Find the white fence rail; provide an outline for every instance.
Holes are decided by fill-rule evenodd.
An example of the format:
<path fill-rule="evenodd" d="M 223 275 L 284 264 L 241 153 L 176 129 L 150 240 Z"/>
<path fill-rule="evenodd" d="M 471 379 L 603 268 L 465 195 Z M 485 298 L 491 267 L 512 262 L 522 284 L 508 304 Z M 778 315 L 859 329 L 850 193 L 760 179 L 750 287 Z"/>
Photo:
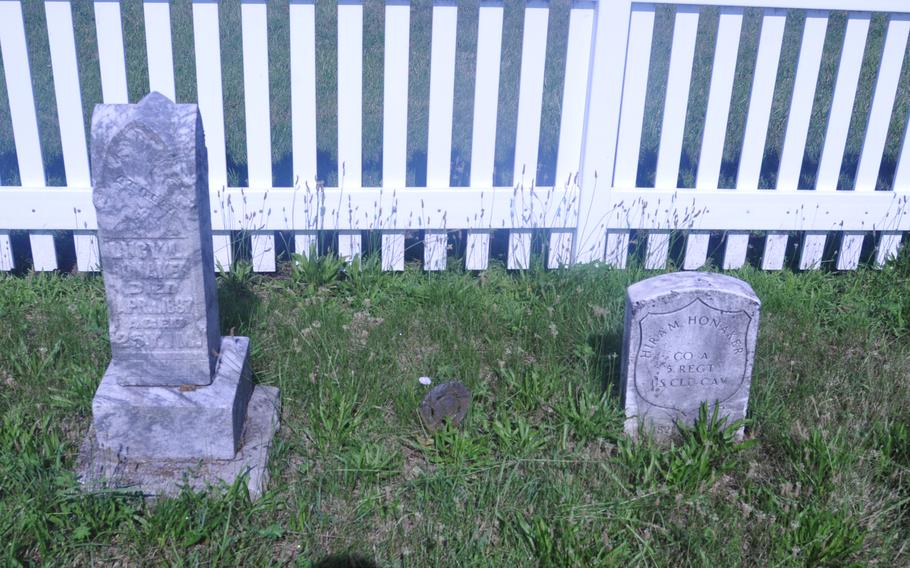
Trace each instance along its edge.
<path fill-rule="evenodd" d="M 385 2 L 381 187 L 363 187 L 364 5 L 360 1 L 340 0 L 337 7 L 337 187 L 323 187 L 317 182 L 316 7 L 312 0 L 290 0 L 288 15 L 293 188 L 274 187 L 269 82 L 269 43 L 266 1 L 241 0 L 242 64 L 249 187 L 228 187 L 219 3 L 211 0 L 192 1 L 196 90 L 206 132 L 216 257 L 225 267 L 232 262 L 231 231 L 249 232 L 255 270 L 275 271 L 276 231 L 291 235 L 295 250 L 307 254 L 320 231 L 338 231 L 338 252 L 348 258 L 361 253 L 362 231 L 380 231 L 383 269 L 403 270 L 406 232 L 423 231 L 424 269 L 445 269 L 448 231 L 466 230 L 466 268 L 487 267 L 492 230 L 508 230 L 508 268 L 529 266 L 533 231 L 547 232 L 548 266 L 601 260 L 621 268 L 628 262 L 632 232 L 646 241 L 645 266 L 659 269 L 668 263 L 672 233 L 685 235 L 683 265 L 690 270 L 706 263 L 712 234 L 722 234 L 722 268 L 744 265 L 751 235 L 764 233 L 762 268 L 781 269 L 792 239 L 800 239 L 797 266 L 807 270 L 821 266 L 828 239 L 838 235 L 837 269 L 854 269 L 866 243 L 879 265 L 896 253 L 910 224 L 910 150 L 905 123 L 891 128 L 897 118 L 910 28 L 910 4 L 902 0 L 706 0 L 573 2 L 570 7 L 554 187 L 539 185 L 537 179 L 550 5 L 532 0 L 523 5 L 523 29 L 512 186 L 493 186 L 506 7 L 500 2 L 481 0 L 478 11 L 469 187 L 450 187 L 459 4 L 441 0 L 433 2 L 429 84 L 426 187 L 407 187 L 408 89 L 413 6 L 399 0 Z M 98 270 L 86 135 L 71 1 L 46 0 L 44 7 L 66 187 L 47 186 L 27 38 L 38 31 L 26 27 L 21 0 L 0 0 L 0 42 L 20 186 L 0 186 L 0 270 L 14 269 L 11 231 L 27 231 L 34 270 L 56 270 L 55 232 L 71 230 L 78 271 Z M 117 0 L 95 0 L 93 6 L 103 102 L 127 103 L 127 73 L 121 7 Z M 171 3 L 148 0 L 143 5 L 149 87 L 175 98 Z M 766 169 L 769 124 L 780 80 L 780 62 L 788 21 L 799 15 L 802 26 L 773 189 L 758 189 Z M 681 153 L 691 120 L 693 90 L 708 88 L 697 152 L 697 175 L 691 188 L 679 187 Z M 810 123 L 819 98 L 820 71 L 824 57 L 836 57 L 836 74 L 822 140 L 809 140 Z M 708 84 L 693 84 L 702 17 L 711 6 L 720 6 L 714 37 Z M 852 187 L 839 188 L 851 127 L 857 114 L 865 114 L 865 126 Z M 665 72 L 650 71 L 660 37 L 655 26 L 664 4 L 672 4 L 670 52 Z M 760 28 L 751 74 L 737 75 L 747 55 L 742 48 L 746 17 L 758 18 Z M 734 189 L 719 188 L 725 148 L 732 144 L 738 152 Z M 813 188 L 799 188 L 808 144 L 821 147 Z M 648 121 L 660 124 L 654 164 L 641 157 Z M 886 147 L 897 147 L 893 179 L 877 190 Z M 881 51 L 868 58 L 873 18 L 886 18 Z M 742 140 L 730 140 L 728 125 L 735 113 L 745 113 Z M 847 11 L 842 38 L 831 35 L 832 11 Z M 655 118 L 647 106 L 656 84 L 663 97 Z M 732 95 L 741 80 L 751 85 L 743 107 Z M 875 65 L 872 86 L 860 83 L 864 63 Z M 639 187 L 643 168 L 652 167 L 653 187 Z M 855 104 L 863 88 L 872 93 L 868 111 Z"/>

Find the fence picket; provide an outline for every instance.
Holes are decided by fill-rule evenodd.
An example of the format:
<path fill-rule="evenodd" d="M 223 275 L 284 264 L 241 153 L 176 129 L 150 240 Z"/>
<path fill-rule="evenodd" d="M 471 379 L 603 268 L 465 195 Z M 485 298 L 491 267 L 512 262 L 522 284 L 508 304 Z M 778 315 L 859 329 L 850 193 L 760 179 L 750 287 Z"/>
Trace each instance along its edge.
<path fill-rule="evenodd" d="M 448 187 L 450 183 L 452 133 L 454 98 L 457 15 L 457 4 L 449 0 L 437 0 L 433 2 L 432 16 L 431 61 L 429 95 L 429 117 L 428 121 L 426 187 Z M 437 231 L 426 231 L 424 246 L 424 269 L 429 270 L 438 270 L 440 265 L 444 266 L 445 247 L 439 245 L 441 239 Z M 444 260 L 438 259 L 441 253 Z"/>
<path fill-rule="evenodd" d="M 630 71 L 625 74 L 614 175 L 614 187 L 632 188 L 637 186 L 637 176 L 649 69 L 655 16 L 655 6 L 642 4 L 632 6 L 629 29 L 629 43 L 626 55 L 625 68 Z M 606 251 L 606 262 L 612 266 L 623 269 L 626 265 L 629 236 L 627 231 L 610 230 L 607 234 Z M 662 238 L 658 235 L 655 239 L 653 250 L 649 240 L 646 267 L 651 263 L 655 266 L 661 262 L 660 249 Z M 652 258 L 651 252 L 658 253 Z"/>
<path fill-rule="evenodd" d="M 509 232 L 507 264 L 507 268 L 511 270 L 520 269 L 527 269 L 530 265 L 530 251 L 532 236 L 532 231 L 524 229 L 514 229 Z"/>
<path fill-rule="evenodd" d="M 294 231 L 294 252 L 307 258 L 311 258 L 311 253 L 315 251 L 318 257 L 318 231 Z"/>
<path fill-rule="evenodd" d="M 270 108 L 269 95 L 267 19 L 267 7 L 264 0 L 242 0 L 241 11 L 246 137 L 249 183 L 250 187 L 272 187 L 271 157 Z"/>
<path fill-rule="evenodd" d="M 823 11 L 809 11 L 806 16 L 800 52 L 784 141 L 782 149 L 777 181 L 777 191 L 797 190 L 801 170 L 821 62 L 828 23 L 828 13 Z"/>
<path fill-rule="evenodd" d="M 696 189 L 701 190 L 711 190 L 718 187 L 720 171 L 727 128 L 742 26 L 743 9 L 726 7 L 720 9 L 710 89 L 701 148 L 696 179 Z M 724 254 L 722 264 L 724 269 L 738 269 L 745 263 L 749 234 L 741 231 L 728 231 L 725 236 Z"/>
<path fill-rule="evenodd" d="M 737 182 L 737 190 L 752 190 L 758 187 L 776 79 L 786 20 L 786 10 L 770 9 L 764 11 L 751 94 L 742 146 Z"/>
<path fill-rule="evenodd" d="M 828 22 L 828 13 L 823 11 L 809 11 L 806 16 L 800 52 L 779 168 L 777 182 L 777 191 L 795 191 L 798 187 L 816 87 L 821 63 Z M 802 270 L 819 268 L 825 244 L 825 233 L 807 232 L 802 237 L 802 246 L 800 256 L 800 266 Z"/>
<path fill-rule="evenodd" d="M 841 239 L 841 244 L 836 265 L 838 270 L 854 270 L 858 266 L 865 236 L 865 232 L 843 231 Z"/>
<path fill-rule="evenodd" d="M 604 190 L 614 186 L 613 180 L 620 141 L 618 137 L 623 96 L 623 78 L 626 74 L 625 64 L 629 45 L 632 2 L 625 0 L 608 3 L 600 2 L 595 3 L 594 26 L 584 118 L 584 127 L 579 174 L 579 191 L 577 200 L 576 233 L 573 242 L 572 262 L 579 263 L 604 260 L 608 241 L 612 239 L 613 251 L 617 250 L 615 235 L 610 235 L 607 228 L 612 220 L 612 195 Z M 597 127 L 588 127 L 594 123 Z"/>
<path fill-rule="evenodd" d="M 241 15 L 246 135 L 249 187 L 254 188 L 267 188 L 272 186 L 270 114 L 268 69 L 267 6 L 265 0 L 241 0 Z M 250 222 L 252 263 L 255 272 L 272 272 L 276 269 L 274 232 L 256 230 L 262 219 L 270 214 L 269 210 L 255 212 L 246 221 Z"/>
<path fill-rule="evenodd" d="M 338 179 L 339 187 L 355 189 L 361 187 L 362 171 L 362 61 L 363 29 L 363 4 L 357 0 L 345 0 L 338 3 L 337 13 L 338 25 L 337 67 L 338 117 Z"/>
<path fill-rule="evenodd" d="M 45 10 L 49 44 L 65 172 L 68 186 L 87 187 L 91 185 L 88 160 L 81 94 L 79 82 L 71 6 L 69 1 L 45 2 Z"/>
<path fill-rule="evenodd" d="M 223 189 L 227 184 L 221 58 L 218 3 L 205 0 L 195 0 L 193 4 L 193 29 L 197 96 L 197 100 L 205 131 L 208 161 L 209 185 L 212 190 Z"/>
<path fill-rule="evenodd" d="M 14 269 L 15 265 L 10 239 L 10 231 L 6 230 L 0 230 L 0 271 L 10 271 Z"/>
<path fill-rule="evenodd" d="M 426 230 L 424 233 L 424 269 L 428 271 L 438 271 L 445 270 L 447 257 L 447 231 L 443 230 Z"/>
<path fill-rule="evenodd" d="M 35 108 L 22 9 L 19 0 L 1 0 L 0 5 L 0 48 L 2 52 L 9 107 L 22 186 L 35 187 L 44 187 L 46 183 Z M 32 250 L 33 266 L 35 271 L 55 270 L 57 265 L 52 233 L 45 231 L 33 231 L 28 234 Z"/>
<path fill-rule="evenodd" d="M 820 268 L 826 242 L 827 238 L 827 232 L 823 231 L 806 231 L 803 237 L 799 266 L 800 270 L 814 270 Z"/>
<path fill-rule="evenodd" d="M 220 199 L 224 199 L 224 190 L 227 186 L 226 149 L 225 142 L 222 82 L 218 3 L 204 0 L 197 0 L 192 3 L 197 100 L 204 128 L 208 160 L 209 190 Z M 213 211 L 213 250 L 217 270 L 227 270 L 232 266 L 233 258 L 230 232 L 221 229 L 230 224 L 224 219 L 229 213 L 226 202 L 211 203 Z"/>
<path fill-rule="evenodd" d="M 838 270 L 852 270 L 856 269 L 859 263 L 863 244 L 865 237 L 865 233 L 859 232 L 850 232 L 844 231 L 841 235 L 841 245 L 839 251 L 836 265 Z"/>
<path fill-rule="evenodd" d="M 97 237 L 94 231 L 82 231 L 76 230 L 73 237 L 74 241 L 76 260 L 76 267 L 78 271 L 85 272 L 100 271 L 100 254 Z"/>
<path fill-rule="evenodd" d="M 608 266 L 623 269 L 627 265 L 629 242 L 630 235 L 628 231 L 608 230 L 606 238 L 605 254 L 604 261 Z"/>
<path fill-rule="evenodd" d="M 408 95 L 410 8 L 409 2 L 401 0 L 386 2 L 385 13 L 385 31 L 383 121 L 383 166 L 382 185 L 387 190 L 394 190 L 406 187 L 407 167 L 407 117 Z M 381 253 L 383 270 L 391 270 L 400 271 L 404 269 L 404 241 L 405 235 L 403 231 L 383 231 L 382 236 L 382 246 Z"/>
<path fill-rule="evenodd" d="M 502 29 L 503 25 L 503 3 L 498 0 L 482 0 L 479 5 L 475 88 L 470 179 L 470 187 L 492 187 L 495 152 L 496 129 L 501 58 Z M 468 230 L 466 242 L 466 270 L 486 270 L 489 254 L 489 231 L 477 230 Z M 476 103 L 484 100 L 484 104 Z"/>
<path fill-rule="evenodd" d="M 710 233 L 705 231 L 690 231 L 687 235 L 685 255 L 683 265 L 683 270 L 695 270 L 702 267 L 706 263 L 710 238 Z"/>
<path fill-rule="evenodd" d="M 216 271 L 229 271 L 233 264 L 232 238 L 229 231 L 213 231 L 213 251 Z"/>
<path fill-rule="evenodd" d="M 363 3 L 358 0 L 342 0 L 337 7 L 338 28 L 337 59 L 337 76 L 338 106 L 337 110 L 338 154 L 338 185 L 343 188 L 358 189 L 362 184 L 362 89 Z M 362 248 L 360 231 L 348 231 L 339 235 L 339 255 L 349 261 L 360 255 Z M 337 215 L 351 215 L 352 211 L 336 211 Z"/>
<path fill-rule="evenodd" d="M 36 271 L 52 271 L 57 269 L 57 263 L 56 252 L 53 235 L 53 231 L 43 231 L 29 231 L 29 237 L 33 261 L 33 269 Z"/>
<path fill-rule="evenodd" d="M 893 14 L 889 23 L 880 64 L 859 164 L 856 172 L 855 191 L 875 191 L 882 158 L 887 140 L 887 136 L 895 100 L 910 29 L 910 15 Z"/>
<path fill-rule="evenodd" d="M 309 192 L 317 188 L 316 56 L 315 5 L 314 0 L 291 0 L 289 7 L 292 141 L 292 162 L 295 191 L 302 189 Z M 292 224 L 295 253 L 310 257 L 311 248 L 317 245 L 316 216 L 308 216 L 304 220 L 294 219 Z"/>
<path fill-rule="evenodd" d="M 500 76 L 503 8 L 502 2 L 484 0 L 479 7 L 475 88 L 470 183 L 471 187 L 493 187 L 496 129 Z M 484 104 L 477 103 L 484 100 Z"/>
<path fill-rule="evenodd" d="M 338 232 L 338 256 L 348 262 L 352 262 L 361 255 L 362 249 L 361 250 L 362 243 L 360 231 L 353 231 L 347 230 Z"/>
<path fill-rule="evenodd" d="M 406 1 L 387 2 L 385 10 L 384 96 L 383 101 L 383 172 L 382 183 L 385 188 L 402 188 L 406 186 L 407 163 L 407 119 L 409 51 L 410 7 Z"/>
<path fill-rule="evenodd" d="M 699 18 L 699 7 L 679 6 L 676 12 L 666 90 L 666 95 L 656 169 L 655 187 L 663 189 L 676 189 L 685 127 Z"/>
<path fill-rule="evenodd" d="M 910 199 L 907 195 L 910 191 L 910 121 L 904 127 L 902 147 L 899 155 L 891 190 L 901 194 L 902 199 Z M 876 265 L 881 267 L 890 259 L 897 256 L 901 247 L 902 232 L 894 231 L 891 225 L 882 232 L 876 252 Z"/>
<path fill-rule="evenodd" d="M 550 234 L 547 264 L 548 268 L 557 268 L 570 265 L 571 261 L 572 243 L 574 235 L 574 231 L 570 230 L 552 230 Z"/>
<path fill-rule="evenodd" d="M 754 190 L 758 188 L 771 109 L 786 19 L 786 10 L 776 9 L 766 9 L 763 14 L 762 25 L 750 100 L 737 179 L 737 190 L 746 191 Z M 769 232 L 766 237 L 762 263 L 766 270 L 782 269 L 788 235 L 781 232 Z"/>
<path fill-rule="evenodd" d="M 547 3 L 533 0 L 527 4 L 524 13 L 524 22 L 516 135 L 512 185 L 530 188 L 536 185 L 538 155 L 547 42 L 547 33 L 549 10 Z"/>
<path fill-rule="evenodd" d="M 578 174 L 584 128 L 584 113 L 579 111 L 585 104 L 587 76 L 590 63 L 591 43 L 594 19 L 594 8 L 592 2 L 576 1 L 570 9 L 565 72 L 562 100 L 562 109 L 554 186 L 560 187 L 572 184 L 572 178 Z"/>
<path fill-rule="evenodd" d="M 725 235 L 725 246 L 722 267 L 725 270 L 729 270 L 741 268 L 745 263 L 747 256 L 750 232 L 742 231 L 727 231 Z"/>
<path fill-rule="evenodd" d="M 292 152 L 294 184 L 303 188 L 315 189 L 317 172 L 316 93 L 316 64 L 315 51 L 316 41 L 314 0 L 291 0 L 289 7 L 290 31 L 291 112 L 292 128 Z"/>
<path fill-rule="evenodd" d="M 145 29 L 145 36 L 148 60 L 149 87 L 151 91 L 157 91 L 176 102 L 172 47 L 170 15 L 170 3 L 166 0 L 145 0 L 143 4 Z"/>
<path fill-rule="evenodd" d="M 731 100 L 743 18 L 743 11 L 739 8 L 722 8 L 720 11 L 710 88 L 696 182 L 696 188 L 704 190 L 717 188 L 722 160 Z"/>
<path fill-rule="evenodd" d="M 616 160 L 614 178 L 614 186 L 628 188 L 636 187 L 637 175 L 647 87 L 648 72 L 649 71 L 655 13 L 654 5 L 634 5 L 631 14 L 629 44 L 626 59 L 625 68 L 629 70 L 625 75 Z"/>
<path fill-rule="evenodd" d="M 128 102 L 127 80 L 120 8 L 120 0 L 95 0 L 94 5 L 94 12 L 102 93 L 104 104 L 123 104 Z"/>
<path fill-rule="evenodd" d="M 274 272 L 276 269 L 274 242 L 274 233 L 270 231 L 252 231 L 250 236 L 251 242 L 251 254 L 253 270 L 257 272 Z"/>
<path fill-rule="evenodd" d="M 870 13 L 850 13 L 848 18 L 838 70 L 824 143 L 817 174 L 816 190 L 832 191 L 837 188 L 842 163 L 860 75 L 863 56 L 871 19 Z"/>
<path fill-rule="evenodd" d="M 671 231 L 659 230 L 650 230 L 647 235 L 647 245 L 644 265 L 645 269 L 652 270 L 659 270 L 665 267 L 668 259 Z"/>
<path fill-rule="evenodd" d="M 762 258 L 762 270 L 778 270 L 782 269 L 784 264 L 788 239 L 788 233 L 777 231 L 769 231 L 765 238 L 765 243 L 764 252 Z"/>
<path fill-rule="evenodd" d="M 570 11 L 565 73 L 560 124 L 560 129 L 554 185 L 558 187 L 570 187 L 576 183 L 581 159 L 581 147 L 584 131 L 584 113 L 578 111 L 584 107 L 586 94 L 587 76 L 590 63 L 591 42 L 593 29 L 594 6 L 592 2 L 576 2 L 572 4 Z M 570 264 L 575 230 L 567 227 L 563 229 L 551 229 L 549 240 L 548 267 L 555 268 Z M 578 203 L 564 204 L 568 208 L 578 208 Z"/>
<path fill-rule="evenodd" d="M 467 234 L 466 247 L 466 263 L 465 268 L 468 270 L 483 270 L 487 268 L 489 259 L 490 243 L 491 231 L 483 230 L 469 230 Z"/>
<path fill-rule="evenodd" d="M 655 187 L 660 189 L 675 188 L 677 185 L 688 103 L 699 18 L 699 8 L 691 6 L 679 6 L 676 11 L 663 118 L 655 178 Z M 648 236 L 648 249 L 647 260 L 655 264 L 645 267 L 651 269 L 662 269 L 665 265 L 669 250 L 669 238 L 662 238 L 661 233 L 670 234 L 666 231 L 651 231 Z M 687 241 L 693 239 L 697 241 L 701 234 L 691 233 L 687 237 Z M 686 263 L 689 263 L 689 249 L 687 244 Z M 696 243 L 692 243 L 696 251 L 699 247 Z M 693 256 L 692 263 L 698 262 Z"/>
<path fill-rule="evenodd" d="M 437 0 L 433 2 L 432 17 L 432 36 L 429 99 L 429 107 L 426 187 L 448 187 L 450 183 L 450 173 L 454 94 L 457 17 L 457 4 L 448 0 Z"/>
<path fill-rule="evenodd" d="M 61 141 L 67 185 L 71 187 L 91 187 L 81 93 L 79 82 L 71 4 L 68 0 L 44 3 Z M 73 237 L 77 268 L 81 271 L 95 271 L 99 269 L 97 242 L 93 235 L 86 231 L 75 231 Z"/>
<path fill-rule="evenodd" d="M 41 187 L 45 185 L 45 178 L 32 87 L 32 81 L 28 56 L 23 15 L 19 0 L 0 0 L 0 47 L 2 51 L 7 92 L 22 186 Z"/>
<path fill-rule="evenodd" d="M 876 256 L 875 263 L 877 267 L 882 267 L 890 260 L 898 255 L 901 245 L 901 241 L 902 233 L 893 231 L 886 231 L 881 234 L 876 252 Z"/>
<path fill-rule="evenodd" d="M 400 230 L 386 230 L 382 232 L 381 253 L 382 270 L 389 271 L 400 271 L 404 270 L 404 254 L 405 232 Z"/>
<path fill-rule="evenodd" d="M 524 13 L 524 22 L 518 108 L 512 185 L 519 188 L 522 193 L 533 194 L 536 183 L 546 53 L 549 10 L 547 3 L 534 0 L 527 3 Z M 528 268 L 530 259 L 530 232 L 511 230 L 509 234 L 508 259 L 507 263 L 510 268 Z"/>
<path fill-rule="evenodd" d="M 910 192 L 910 121 L 904 126 L 904 130 L 901 151 L 899 155 L 892 187 L 894 191 L 902 193 Z"/>

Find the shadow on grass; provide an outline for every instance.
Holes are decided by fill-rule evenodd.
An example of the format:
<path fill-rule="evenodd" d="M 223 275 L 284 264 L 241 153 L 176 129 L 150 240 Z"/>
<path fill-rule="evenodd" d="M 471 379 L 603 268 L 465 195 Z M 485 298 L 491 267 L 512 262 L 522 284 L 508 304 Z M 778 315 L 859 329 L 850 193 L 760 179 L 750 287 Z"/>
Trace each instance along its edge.
<path fill-rule="evenodd" d="M 248 329 L 250 321 L 256 313 L 260 301 L 258 296 L 251 291 L 249 279 L 238 275 L 234 272 L 227 272 L 220 277 L 218 286 L 219 298 L 219 306 L 222 334 L 241 335 L 241 330 Z"/>
<path fill-rule="evenodd" d="M 593 334 L 588 336 L 588 344 L 594 351 L 594 380 L 599 381 L 601 388 L 612 397 L 619 398 L 621 394 L 620 389 L 621 372 L 620 365 L 620 358 L 622 347 L 622 335 L 621 330 L 612 330 L 602 334 Z"/>

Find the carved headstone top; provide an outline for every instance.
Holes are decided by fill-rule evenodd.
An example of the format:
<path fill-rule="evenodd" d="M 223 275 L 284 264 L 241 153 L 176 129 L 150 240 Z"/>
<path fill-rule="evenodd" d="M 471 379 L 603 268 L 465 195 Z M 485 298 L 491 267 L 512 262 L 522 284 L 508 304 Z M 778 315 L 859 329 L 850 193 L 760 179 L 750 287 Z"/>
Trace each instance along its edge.
<path fill-rule="evenodd" d="M 211 383 L 221 342 L 213 258 L 206 155 L 201 121 L 196 104 L 175 104 L 159 93 L 151 93 L 137 105 L 96 105 L 92 122 L 92 149 L 93 199 L 97 214 L 102 268 L 108 304 L 112 356 L 111 369 L 120 385 L 205 385 Z"/>
<path fill-rule="evenodd" d="M 725 275 L 693 272 L 678 272 L 647 279 L 629 287 L 627 293 L 622 369 L 623 392 L 627 417 L 626 431 L 634 435 L 641 424 L 659 438 L 669 438 L 675 433 L 677 421 L 690 425 L 695 421 L 701 404 L 719 405 L 719 415 L 727 418 L 729 423 L 745 417 L 746 413 L 758 327 L 760 301 L 747 283 Z"/>

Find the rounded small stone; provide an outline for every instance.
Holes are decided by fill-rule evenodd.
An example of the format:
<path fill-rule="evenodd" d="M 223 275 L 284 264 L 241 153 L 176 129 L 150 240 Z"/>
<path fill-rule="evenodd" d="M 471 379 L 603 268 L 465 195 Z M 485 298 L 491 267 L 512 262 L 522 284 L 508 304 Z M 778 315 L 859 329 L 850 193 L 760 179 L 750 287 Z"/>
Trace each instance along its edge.
<path fill-rule="evenodd" d="M 453 381 L 438 385 L 429 391 L 421 403 L 419 410 L 422 421 L 431 432 L 443 427 L 447 419 L 455 426 L 460 425 L 469 410 L 472 398 L 470 390 L 460 382 Z"/>

